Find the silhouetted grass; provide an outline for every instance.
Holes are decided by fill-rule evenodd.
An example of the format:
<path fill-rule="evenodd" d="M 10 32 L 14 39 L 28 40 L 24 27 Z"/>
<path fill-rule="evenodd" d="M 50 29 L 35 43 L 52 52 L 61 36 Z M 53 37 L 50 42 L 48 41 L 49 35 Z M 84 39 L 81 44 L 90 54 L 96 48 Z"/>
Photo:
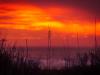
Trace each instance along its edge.
<path fill-rule="evenodd" d="M 78 55 L 78 58 L 80 59 L 78 59 L 80 62 L 78 66 L 74 66 L 69 68 L 64 68 L 60 70 L 58 70 L 54 69 L 56 70 L 51 69 L 53 70 L 49 70 L 45 69 L 43 70 L 39 67 L 39 63 L 32 63 L 26 59 L 25 59 L 22 57 L 17 56 L 16 59 L 15 63 L 12 58 L 11 54 L 10 54 L 5 50 L 7 49 L 6 46 L 4 46 L 5 41 L 3 40 L 5 39 L 1 40 L 0 49 L 0 75 L 87 75 L 91 74 L 89 75 L 93 74 L 96 75 L 98 72 L 98 75 L 100 74 L 100 55 L 98 54 L 95 53 L 97 52 L 89 52 L 88 56 L 87 54 L 82 55 L 84 56 L 80 55 L 82 56 Z M 86 63 L 88 58 L 86 57 L 91 57 L 91 61 L 90 59 L 91 65 L 87 65 Z M 34 60 L 33 62 L 35 62 Z"/>

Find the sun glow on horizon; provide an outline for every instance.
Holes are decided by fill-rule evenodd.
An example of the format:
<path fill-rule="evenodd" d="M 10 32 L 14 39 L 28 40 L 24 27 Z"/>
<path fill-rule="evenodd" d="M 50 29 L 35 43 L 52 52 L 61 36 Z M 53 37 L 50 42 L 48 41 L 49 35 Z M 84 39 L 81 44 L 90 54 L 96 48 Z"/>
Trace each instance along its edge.
<path fill-rule="evenodd" d="M 82 12 L 78 10 L 72 9 L 55 8 L 49 7 L 45 9 L 44 7 L 44 9 L 39 7 L 33 6 L 17 5 L 9 4 L 5 5 L 1 4 L 0 7 L 3 9 L 0 9 L 1 12 L 5 12 L 4 13 L 0 13 L 0 28 L 11 29 L 19 29 L 26 30 L 41 31 L 46 29 L 47 30 L 49 24 L 51 27 L 51 29 L 59 32 L 68 33 L 74 33 L 79 32 L 81 34 L 94 34 L 94 25 L 92 21 L 88 22 L 85 21 L 88 19 L 85 19 L 85 20 L 81 18 L 82 19 L 77 20 L 78 17 L 83 16 L 81 17 L 87 16 L 87 14 Z M 97 23 L 97 35 L 100 35 L 100 23 Z M 76 16 L 75 14 L 77 13 L 81 13 L 77 15 L 76 19 L 74 18 L 76 17 L 72 17 L 72 19 L 67 19 L 72 15 Z"/>

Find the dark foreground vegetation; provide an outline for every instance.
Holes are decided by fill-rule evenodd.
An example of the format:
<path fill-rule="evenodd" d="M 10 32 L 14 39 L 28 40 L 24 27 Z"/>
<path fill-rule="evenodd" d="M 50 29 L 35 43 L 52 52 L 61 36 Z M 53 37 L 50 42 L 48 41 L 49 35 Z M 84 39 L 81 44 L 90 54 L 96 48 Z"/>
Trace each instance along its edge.
<path fill-rule="evenodd" d="M 85 55 L 78 55 L 79 61 L 80 61 L 78 66 L 74 65 L 71 67 L 70 68 L 66 67 L 60 70 L 43 70 L 39 67 L 39 63 L 34 61 L 34 63 L 30 61 L 26 61 L 28 60 L 24 58 L 25 57 L 20 56 L 18 52 L 16 53 L 18 54 L 14 54 L 13 50 L 17 49 L 16 48 L 14 45 L 10 50 L 12 50 L 8 52 L 7 49 L 6 44 L 5 46 L 5 41 L 3 38 L 0 42 L 0 75 L 90 75 L 88 74 L 92 75 L 90 74 L 99 75 L 100 73 L 100 57 L 99 52 L 93 51 L 95 50 L 91 51 L 90 51 L 88 55 L 84 54 Z M 87 61 L 88 57 L 91 57 L 90 62 L 92 64 L 88 65 L 87 66 Z"/>

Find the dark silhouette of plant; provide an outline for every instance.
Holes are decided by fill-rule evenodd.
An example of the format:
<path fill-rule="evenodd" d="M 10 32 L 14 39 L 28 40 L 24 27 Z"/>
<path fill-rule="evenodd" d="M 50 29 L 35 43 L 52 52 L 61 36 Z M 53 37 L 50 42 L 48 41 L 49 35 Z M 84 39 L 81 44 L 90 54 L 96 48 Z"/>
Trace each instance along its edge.
<path fill-rule="evenodd" d="M 18 50 L 17 49 L 16 45 L 12 45 L 14 46 L 11 48 L 8 49 L 7 47 L 6 49 L 6 44 L 5 46 L 6 42 L 5 39 L 2 39 L 0 42 L 0 75 L 76 75 L 74 74 L 79 75 L 84 75 L 91 74 L 100 73 L 99 71 L 100 69 L 100 57 L 99 50 L 98 48 L 98 52 L 92 51 L 88 53 L 78 54 L 77 53 L 77 57 L 76 62 L 77 60 L 79 65 L 78 66 L 76 65 L 70 66 L 72 65 L 72 61 L 75 61 L 70 59 L 72 58 L 67 57 L 63 60 L 65 60 L 65 66 L 67 66 L 63 69 L 57 70 L 56 69 L 48 70 L 44 69 L 46 70 L 41 69 L 41 67 L 39 67 L 40 63 L 40 62 L 34 59 L 28 59 L 22 56 L 22 53 Z M 88 65 L 87 63 L 90 58 L 91 65 Z M 10 50 L 8 52 L 7 49 Z"/>
<path fill-rule="evenodd" d="M 19 51 L 13 51 L 17 49 L 16 48 L 14 45 L 11 49 L 10 47 L 11 50 L 8 50 L 11 52 L 5 51 L 6 49 L 5 42 L 6 44 L 5 39 L 2 39 L 0 42 L 0 75 L 32 75 L 39 72 L 36 71 L 39 71 L 39 63 L 34 60 L 32 61 L 27 60 L 29 59 L 24 59 L 24 57 L 20 56 Z M 14 61 L 15 60 L 17 61 Z"/>
<path fill-rule="evenodd" d="M 80 67 L 81 66 L 87 66 L 88 56 L 85 52 L 84 54 L 77 54 L 78 59 Z"/>

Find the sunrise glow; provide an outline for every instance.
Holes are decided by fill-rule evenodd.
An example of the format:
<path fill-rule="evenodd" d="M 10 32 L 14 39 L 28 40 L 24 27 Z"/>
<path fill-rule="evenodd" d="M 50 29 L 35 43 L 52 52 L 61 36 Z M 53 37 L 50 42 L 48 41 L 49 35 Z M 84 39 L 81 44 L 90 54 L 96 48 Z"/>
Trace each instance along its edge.
<path fill-rule="evenodd" d="M 79 14 L 78 15 L 76 18 L 80 17 L 78 20 L 74 19 L 75 17 L 73 16 L 70 20 L 69 16 L 72 15 L 74 15 L 73 12 L 75 13 L 79 13 L 77 9 L 76 10 L 71 8 L 70 9 L 68 8 L 65 9 L 61 8 L 54 7 L 56 8 L 50 7 L 46 8 L 48 9 L 38 8 L 40 7 L 25 5 L 27 6 L 19 5 L 15 5 L 11 4 L 3 5 L 4 4 L 0 5 L 1 8 L 6 8 L 4 9 L 0 9 L 1 12 L 5 12 L 4 13 L 0 13 L 1 17 L 0 24 L 0 28 L 16 29 L 33 30 L 40 30 L 47 29 L 48 25 L 51 25 L 51 28 L 55 30 L 56 31 L 66 33 L 76 33 L 77 31 L 82 34 L 86 33 L 91 34 L 93 33 L 94 22 L 90 20 L 89 22 L 86 22 L 87 18 L 86 17 L 84 21 L 82 17 L 87 16 L 87 14 L 82 12 Z M 97 24 L 97 32 L 99 36 L 100 34 L 100 25 L 98 22 Z M 60 17 L 64 17 L 65 18 L 60 18 Z M 66 21 L 66 22 L 63 21 L 67 20 Z"/>
<path fill-rule="evenodd" d="M 100 34 L 100 23 L 97 19 L 95 24 L 95 17 L 92 13 L 85 10 L 78 8 L 74 8 L 69 6 L 63 7 L 65 6 L 53 5 L 49 5 L 46 7 L 37 5 L 25 4 L 24 3 L 20 4 L 14 3 L 16 4 L 10 3 L 4 3 L 0 5 L 0 25 L 1 33 L 3 29 L 3 36 L 4 38 L 6 34 L 7 39 L 13 39 L 14 42 L 14 39 L 31 39 L 37 43 L 33 43 L 38 45 L 38 42 L 44 42 L 44 45 L 47 45 L 48 25 L 49 26 L 51 31 L 53 35 L 52 39 L 56 42 L 54 43 L 58 45 L 56 38 L 57 38 L 59 34 L 59 41 L 60 39 L 64 40 L 64 37 L 69 35 L 70 37 L 68 38 L 71 38 L 70 41 L 74 38 L 74 41 L 76 37 L 76 33 L 78 33 L 81 38 L 85 38 L 86 35 L 89 40 L 91 35 L 92 37 L 95 33 L 95 26 L 96 24 L 96 35 L 99 36 Z M 73 37 L 74 35 L 75 37 Z M 15 35 L 16 34 L 18 35 Z M 41 46 L 41 43 L 40 44 Z"/>

